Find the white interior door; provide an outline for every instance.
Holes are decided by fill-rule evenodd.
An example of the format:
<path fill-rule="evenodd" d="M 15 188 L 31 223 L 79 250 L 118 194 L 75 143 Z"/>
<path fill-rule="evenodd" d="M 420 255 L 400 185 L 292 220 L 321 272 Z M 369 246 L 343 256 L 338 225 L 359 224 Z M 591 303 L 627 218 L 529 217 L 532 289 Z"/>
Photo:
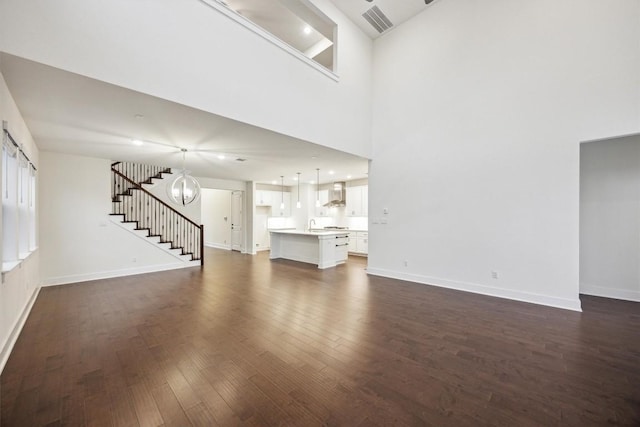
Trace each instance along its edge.
<path fill-rule="evenodd" d="M 241 191 L 233 191 L 231 195 L 231 249 L 237 251 L 242 251 L 242 241 L 243 237 L 242 222 L 242 214 L 243 196 Z"/>

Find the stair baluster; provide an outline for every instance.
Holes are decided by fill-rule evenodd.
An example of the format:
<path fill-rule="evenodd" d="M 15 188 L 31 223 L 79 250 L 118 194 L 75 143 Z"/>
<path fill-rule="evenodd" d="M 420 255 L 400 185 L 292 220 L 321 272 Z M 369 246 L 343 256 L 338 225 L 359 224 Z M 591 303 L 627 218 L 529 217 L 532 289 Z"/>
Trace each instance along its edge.
<path fill-rule="evenodd" d="M 202 266 L 204 261 L 203 245 L 204 227 L 195 223 L 142 187 L 142 183 L 151 184 L 153 178 L 161 179 L 163 174 L 172 173 L 169 168 L 123 162 L 112 163 L 112 214 L 124 216 L 124 222 L 135 223 L 136 230 L 146 230 L 149 237 L 154 236 L 159 238 L 161 243 L 169 243 L 172 249 L 180 249 L 182 255 L 190 255 L 192 260 L 200 260 Z"/>

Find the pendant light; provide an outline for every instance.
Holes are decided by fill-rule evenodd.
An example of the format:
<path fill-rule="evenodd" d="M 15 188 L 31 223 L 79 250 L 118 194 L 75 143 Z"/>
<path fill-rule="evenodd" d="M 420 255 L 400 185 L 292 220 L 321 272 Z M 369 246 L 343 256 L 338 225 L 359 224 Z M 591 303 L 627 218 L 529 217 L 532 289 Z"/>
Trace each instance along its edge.
<path fill-rule="evenodd" d="M 283 176 L 281 176 L 281 199 L 280 210 L 284 210 L 284 185 Z"/>
<path fill-rule="evenodd" d="M 200 196 L 200 186 L 195 178 L 187 174 L 185 166 L 185 158 L 187 149 L 183 148 L 181 150 L 183 155 L 182 164 L 182 173 L 176 177 L 176 179 L 167 187 L 170 199 L 174 202 L 180 205 L 185 206 L 198 200 Z"/>
<path fill-rule="evenodd" d="M 298 200 L 297 198 L 296 208 L 300 209 L 301 208 L 300 195 L 300 177 L 301 173 L 299 172 L 297 172 L 297 179 L 298 189 L 297 194 Z"/>
<path fill-rule="evenodd" d="M 316 207 L 320 207 L 319 192 L 319 168 L 317 168 L 316 171 L 317 171 L 316 190 L 316 197 L 317 195 L 316 202 Z"/>

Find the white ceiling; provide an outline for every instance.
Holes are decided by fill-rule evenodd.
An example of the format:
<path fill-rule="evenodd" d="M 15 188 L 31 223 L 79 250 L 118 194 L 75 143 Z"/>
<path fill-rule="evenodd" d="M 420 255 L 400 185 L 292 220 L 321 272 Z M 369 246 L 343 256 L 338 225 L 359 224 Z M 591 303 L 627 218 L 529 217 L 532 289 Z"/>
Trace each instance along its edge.
<path fill-rule="evenodd" d="M 285 185 L 293 185 L 296 172 L 301 172 L 302 182 L 316 180 L 316 168 L 320 168 L 321 183 L 367 177 L 369 163 L 366 159 L 178 104 L 3 53 L 0 56 L 0 68 L 10 90 L 40 150 L 68 153 L 113 160 L 140 162 L 180 169 L 182 162 L 181 147 L 187 148 L 186 167 L 196 176 L 266 183 L 280 182 L 280 175 L 285 176 Z M 142 146 L 132 145 L 134 139 L 145 141 Z M 238 162 L 236 158 L 244 158 L 246 162 Z M 224 155 L 226 159 L 219 159 L 217 155 Z"/>

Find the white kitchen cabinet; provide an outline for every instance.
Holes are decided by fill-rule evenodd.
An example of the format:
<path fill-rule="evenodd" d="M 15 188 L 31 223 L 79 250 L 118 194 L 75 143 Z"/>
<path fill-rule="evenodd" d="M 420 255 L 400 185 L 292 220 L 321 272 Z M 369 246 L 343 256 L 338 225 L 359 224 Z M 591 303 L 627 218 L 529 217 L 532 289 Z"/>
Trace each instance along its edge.
<path fill-rule="evenodd" d="M 264 190 L 256 190 L 255 206 L 266 206 L 271 208 L 268 216 L 287 217 L 291 216 L 291 193 L 287 192 L 281 193 L 280 191 Z M 282 200 L 284 200 L 284 209 L 281 209 Z"/>
<path fill-rule="evenodd" d="M 363 186 L 362 189 L 362 216 L 367 217 L 368 217 L 368 186 Z"/>
<path fill-rule="evenodd" d="M 364 231 L 354 231 L 349 233 L 349 252 L 354 254 L 361 255 L 368 255 L 368 232 Z"/>
<path fill-rule="evenodd" d="M 285 191 L 284 193 L 272 191 L 272 210 L 273 216 L 287 217 L 291 216 L 291 193 Z M 281 208 L 281 205 L 284 200 L 284 208 Z"/>
<path fill-rule="evenodd" d="M 350 232 L 348 238 L 348 251 L 351 252 L 356 252 L 357 250 L 357 233 L 355 232 Z"/>
<path fill-rule="evenodd" d="M 315 216 L 329 216 L 330 211 L 330 207 L 326 207 L 323 205 L 329 202 L 329 190 L 324 189 L 326 190 L 320 190 L 318 193 L 320 203 L 320 207 L 316 206 L 315 209 Z"/>
<path fill-rule="evenodd" d="M 358 232 L 357 235 L 357 252 L 363 254 L 368 254 L 368 232 Z"/>
<path fill-rule="evenodd" d="M 368 186 L 355 186 L 346 188 L 346 210 L 347 216 L 358 217 L 368 216 Z"/>
<path fill-rule="evenodd" d="M 264 190 L 256 190 L 256 196 L 255 205 L 258 206 L 272 206 L 272 191 Z"/>

